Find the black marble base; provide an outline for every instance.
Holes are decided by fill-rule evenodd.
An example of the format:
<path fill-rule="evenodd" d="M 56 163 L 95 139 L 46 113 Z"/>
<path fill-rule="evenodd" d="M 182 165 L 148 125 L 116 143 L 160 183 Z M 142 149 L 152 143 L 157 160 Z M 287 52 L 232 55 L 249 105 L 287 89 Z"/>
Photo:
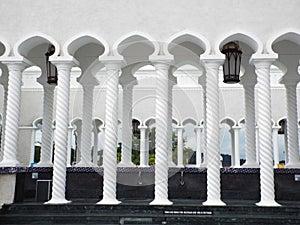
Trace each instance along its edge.
<path fill-rule="evenodd" d="M 233 169 L 221 169 L 221 193 L 223 201 L 230 200 L 248 200 L 259 201 L 260 195 L 259 169 Z M 154 199 L 154 178 L 155 170 L 153 167 L 145 168 L 136 168 L 118 168 L 117 175 L 117 198 L 121 199 L 133 200 Z M 169 168 L 169 198 L 176 199 L 183 199 L 206 200 L 206 169 L 192 168 Z M 103 168 L 99 167 L 95 168 L 84 168 L 72 167 L 67 169 L 66 188 L 66 197 L 71 200 L 78 199 L 93 199 L 98 200 L 102 199 L 103 183 Z M 18 168 L 8 169 L 8 173 L 16 173 L 17 177 L 15 197 L 15 202 L 31 201 L 35 201 L 37 180 L 52 180 L 52 168 Z M 295 181 L 295 175 L 300 174 L 300 169 L 274 169 L 275 179 L 275 184 L 276 200 L 293 201 L 300 199 L 300 181 Z"/>

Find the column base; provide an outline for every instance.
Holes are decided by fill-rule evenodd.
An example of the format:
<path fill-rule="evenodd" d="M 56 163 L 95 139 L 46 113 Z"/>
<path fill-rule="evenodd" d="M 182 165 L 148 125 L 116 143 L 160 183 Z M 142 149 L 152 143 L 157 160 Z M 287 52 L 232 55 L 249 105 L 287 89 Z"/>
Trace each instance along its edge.
<path fill-rule="evenodd" d="M 35 163 L 34 167 L 53 167 L 53 163 L 49 162 L 48 163 L 46 162 L 40 162 L 36 164 Z"/>
<path fill-rule="evenodd" d="M 200 166 L 200 168 L 207 168 L 207 163 L 202 163 Z"/>
<path fill-rule="evenodd" d="M 245 162 L 241 167 L 242 168 L 259 168 L 260 167 L 258 163 L 249 163 Z"/>
<path fill-rule="evenodd" d="M 255 204 L 258 206 L 263 207 L 279 207 L 282 206 L 275 201 L 276 200 L 271 200 L 267 201 L 265 200 L 263 200 Z"/>
<path fill-rule="evenodd" d="M 53 198 L 47 202 L 43 203 L 46 204 L 52 205 L 50 204 L 54 205 L 63 204 L 68 204 L 72 202 L 63 198 Z"/>
<path fill-rule="evenodd" d="M 114 198 L 109 199 L 111 198 L 103 198 L 103 199 L 95 204 L 100 205 L 118 205 L 122 202 Z"/>
<path fill-rule="evenodd" d="M 221 200 L 216 200 L 218 199 L 214 200 L 208 200 L 202 203 L 202 205 L 207 206 L 226 206 L 226 204 Z"/>
<path fill-rule="evenodd" d="M 300 168 L 300 163 L 287 163 L 284 168 Z"/>
<path fill-rule="evenodd" d="M 176 165 L 173 161 L 169 161 L 171 162 L 168 162 L 168 167 L 176 167 Z"/>
<path fill-rule="evenodd" d="M 148 165 L 140 165 L 137 167 L 147 168 L 151 166 Z"/>
<path fill-rule="evenodd" d="M 0 167 L 15 167 L 21 163 L 17 160 L 9 160 L 3 159 L 0 163 Z"/>
<path fill-rule="evenodd" d="M 153 201 L 148 204 L 151 205 L 171 205 L 174 203 L 172 202 L 167 199 L 154 199 Z"/>
<path fill-rule="evenodd" d="M 131 162 L 122 162 L 122 161 L 118 163 L 117 167 L 136 167 L 136 165 Z"/>
<path fill-rule="evenodd" d="M 97 167 L 99 166 L 91 162 L 85 162 L 81 161 L 74 166 L 76 167 Z"/>

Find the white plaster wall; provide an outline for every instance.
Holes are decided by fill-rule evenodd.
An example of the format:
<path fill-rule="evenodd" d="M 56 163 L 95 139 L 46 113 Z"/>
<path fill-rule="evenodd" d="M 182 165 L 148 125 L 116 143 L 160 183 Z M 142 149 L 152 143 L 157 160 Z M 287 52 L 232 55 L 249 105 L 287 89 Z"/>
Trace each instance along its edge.
<path fill-rule="evenodd" d="M 124 34 L 137 30 L 148 33 L 157 40 L 165 41 L 172 35 L 180 31 L 188 29 L 201 34 L 207 38 L 213 45 L 217 40 L 222 39 L 230 33 L 238 31 L 243 31 L 256 35 L 265 43 L 274 34 L 289 27 L 294 28 L 299 28 L 300 14 L 295 11 L 300 5 L 299 0 L 249 0 L 245 1 L 233 0 L 204 0 L 200 1 L 196 0 L 183 1 L 179 0 L 167 0 L 163 1 L 157 0 L 147 1 L 133 0 L 129 1 L 117 0 L 113 1 L 83 0 L 53 0 L 50 2 L 46 1 L 26 0 L 1 0 L 0 4 L 1 12 L 0 22 L 1 26 L 1 36 L 13 46 L 18 40 L 27 35 L 37 31 L 45 33 L 51 36 L 61 44 L 61 45 L 74 35 L 83 32 L 91 32 L 103 37 L 111 45 Z"/>

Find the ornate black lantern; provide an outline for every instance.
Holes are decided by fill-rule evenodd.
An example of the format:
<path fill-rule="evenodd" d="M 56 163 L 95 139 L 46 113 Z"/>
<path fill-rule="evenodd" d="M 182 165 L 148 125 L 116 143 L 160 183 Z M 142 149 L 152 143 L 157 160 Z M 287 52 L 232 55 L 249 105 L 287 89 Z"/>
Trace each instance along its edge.
<path fill-rule="evenodd" d="M 286 125 L 286 119 L 282 119 L 284 120 L 279 121 L 279 125 L 280 127 L 278 131 L 278 134 L 285 134 L 287 126 L 286 128 L 287 123 Z"/>
<path fill-rule="evenodd" d="M 225 44 L 221 52 L 226 55 L 225 61 L 223 67 L 224 80 L 222 81 L 225 83 L 237 83 L 240 81 L 239 76 L 240 71 L 241 59 L 242 52 L 239 47 L 238 42 L 230 42 L 226 44 Z"/>
<path fill-rule="evenodd" d="M 49 61 L 49 57 L 54 54 L 55 50 L 55 48 L 54 46 L 50 44 L 48 48 L 48 50 L 45 54 L 46 58 L 46 65 L 47 81 L 48 84 L 57 84 L 57 68 Z"/>
<path fill-rule="evenodd" d="M 139 128 L 138 128 L 140 124 L 141 123 L 137 120 L 133 119 L 132 122 L 132 126 L 133 134 L 138 134 L 139 132 Z"/>

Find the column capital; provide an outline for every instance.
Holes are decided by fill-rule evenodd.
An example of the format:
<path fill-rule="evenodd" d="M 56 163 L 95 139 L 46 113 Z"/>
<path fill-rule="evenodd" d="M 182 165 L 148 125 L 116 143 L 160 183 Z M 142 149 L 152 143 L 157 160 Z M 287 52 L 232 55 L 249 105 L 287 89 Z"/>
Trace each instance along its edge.
<path fill-rule="evenodd" d="M 168 55 L 169 56 L 161 55 L 154 55 L 156 56 L 151 56 L 149 57 L 149 61 L 153 63 L 154 67 L 156 65 L 165 64 L 163 65 L 168 65 L 168 68 L 172 65 L 174 64 L 174 56 Z"/>
<path fill-rule="evenodd" d="M 142 125 L 141 125 L 137 127 L 141 130 L 142 129 L 147 129 L 149 127 Z"/>
<path fill-rule="evenodd" d="M 176 129 L 184 129 L 184 126 L 180 125 L 176 125 Z"/>
<path fill-rule="evenodd" d="M 272 130 L 277 130 L 277 131 L 282 127 L 278 125 L 273 125 L 272 128 Z"/>
<path fill-rule="evenodd" d="M 58 70 L 61 69 L 65 70 L 69 70 L 74 66 L 79 66 L 79 62 L 73 57 L 50 57 L 50 59 L 51 63 L 52 63 L 56 66 Z"/>
<path fill-rule="evenodd" d="M 27 68 L 34 65 L 33 63 L 28 60 L 24 58 L 8 57 L 4 57 L 6 58 L 1 58 L 1 62 L 6 65 L 9 71 L 22 71 Z"/>
<path fill-rule="evenodd" d="M 223 55 L 212 55 L 200 56 L 200 61 L 205 65 L 203 66 L 207 69 L 210 68 L 212 69 L 214 69 L 212 68 L 217 69 L 224 63 L 225 59 L 225 55 L 221 54 Z"/>
<path fill-rule="evenodd" d="M 120 70 L 124 65 L 125 67 L 125 61 L 123 57 L 124 56 L 99 56 L 99 61 L 105 65 L 106 70 Z"/>
<path fill-rule="evenodd" d="M 249 61 L 250 64 L 256 66 L 254 67 L 259 68 L 270 67 L 273 62 L 278 58 L 277 54 L 259 54 L 261 55 L 252 56 Z"/>
<path fill-rule="evenodd" d="M 238 125 L 235 125 L 233 126 L 232 127 L 233 130 L 238 130 L 242 128 L 242 127 Z"/>

